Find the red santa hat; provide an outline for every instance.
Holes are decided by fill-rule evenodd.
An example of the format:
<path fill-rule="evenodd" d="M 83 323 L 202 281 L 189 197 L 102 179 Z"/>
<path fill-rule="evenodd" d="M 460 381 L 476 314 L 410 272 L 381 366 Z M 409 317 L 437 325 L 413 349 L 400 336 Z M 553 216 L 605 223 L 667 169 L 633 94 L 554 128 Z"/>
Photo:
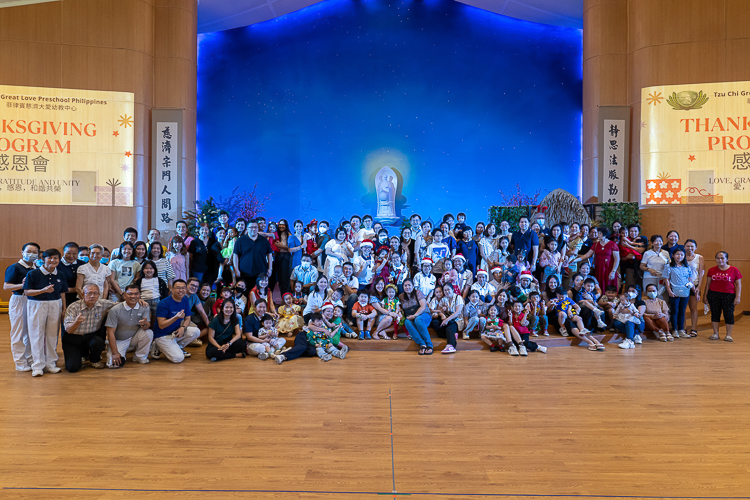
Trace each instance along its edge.
<path fill-rule="evenodd" d="M 373 241 L 369 239 L 365 239 L 360 243 L 360 247 L 364 247 L 367 246 L 373 248 L 374 248 L 374 243 Z"/>
<path fill-rule="evenodd" d="M 429 257 L 424 257 L 421 261 L 421 265 L 427 264 L 431 265 L 435 265 L 434 264 L 433 260 Z"/>
<path fill-rule="evenodd" d="M 491 269 L 491 273 L 502 273 L 503 269 L 502 268 L 498 266 Z"/>
<path fill-rule="evenodd" d="M 520 279 L 526 278 L 530 280 L 533 280 L 533 276 L 531 272 L 527 270 L 525 270 L 521 272 L 519 278 Z"/>
<path fill-rule="evenodd" d="M 325 302 L 321 308 L 321 310 L 332 309 L 334 308 L 333 304 L 330 302 Z"/>
<path fill-rule="evenodd" d="M 466 262 L 466 258 L 460 253 L 458 253 L 451 259 L 454 260 L 459 259 L 463 261 L 464 263 Z"/>
<path fill-rule="evenodd" d="M 377 254 L 381 254 L 380 253 L 385 250 L 387 252 L 391 249 L 386 245 L 381 245 L 381 246 L 377 248 Z"/>
<path fill-rule="evenodd" d="M 478 275 L 476 276 L 483 275 L 488 276 L 488 275 L 487 271 L 483 270 L 484 269 L 479 269 L 476 274 Z"/>

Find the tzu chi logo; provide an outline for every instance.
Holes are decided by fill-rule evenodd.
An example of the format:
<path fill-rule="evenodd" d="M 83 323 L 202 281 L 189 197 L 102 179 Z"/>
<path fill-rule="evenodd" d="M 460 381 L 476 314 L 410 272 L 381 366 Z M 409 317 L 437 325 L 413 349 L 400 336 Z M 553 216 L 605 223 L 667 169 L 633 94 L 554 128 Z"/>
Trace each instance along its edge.
<path fill-rule="evenodd" d="M 684 91 L 680 92 L 675 92 L 667 99 L 667 103 L 675 110 L 683 110 L 687 111 L 693 109 L 700 109 L 708 101 L 708 97 L 702 91 L 698 92 L 692 91 Z"/>

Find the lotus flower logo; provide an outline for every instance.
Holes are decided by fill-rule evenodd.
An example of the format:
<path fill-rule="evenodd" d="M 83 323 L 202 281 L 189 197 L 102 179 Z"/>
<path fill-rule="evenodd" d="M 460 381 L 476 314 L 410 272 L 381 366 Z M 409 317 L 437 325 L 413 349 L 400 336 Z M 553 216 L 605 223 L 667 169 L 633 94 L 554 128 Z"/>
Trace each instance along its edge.
<path fill-rule="evenodd" d="M 683 91 L 679 93 L 675 92 L 667 99 L 667 103 L 675 110 L 684 110 L 699 109 L 708 101 L 708 97 L 702 91 L 698 92 L 692 91 Z"/>

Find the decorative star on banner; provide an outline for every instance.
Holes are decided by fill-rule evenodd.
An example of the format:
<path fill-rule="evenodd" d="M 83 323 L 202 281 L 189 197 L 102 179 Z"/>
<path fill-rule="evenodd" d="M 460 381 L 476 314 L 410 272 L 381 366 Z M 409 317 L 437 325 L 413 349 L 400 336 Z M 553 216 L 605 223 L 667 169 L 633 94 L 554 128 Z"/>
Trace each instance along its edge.
<path fill-rule="evenodd" d="M 129 157 L 128 158 L 133 154 L 129 151 L 126 151 L 125 154 L 125 156 Z"/>
<path fill-rule="evenodd" d="M 641 126 L 642 128 L 646 128 L 646 122 L 644 121 L 642 121 Z"/>
<path fill-rule="evenodd" d="M 119 137 L 119 133 L 118 131 L 114 131 L 113 134 L 113 136 L 118 137 Z"/>
<path fill-rule="evenodd" d="M 646 101 L 647 101 L 648 104 L 652 104 L 655 106 L 661 102 L 664 98 L 661 94 L 661 92 L 654 92 L 650 94 Z"/>
<path fill-rule="evenodd" d="M 119 120 L 120 125 L 126 128 L 130 126 L 133 126 L 133 122 L 132 117 L 127 115 L 128 114 L 123 114 L 125 115 L 120 116 L 118 122 Z"/>
<path fill-rule="evenodd" d="M 689 156 L 688 160 L 692 162 L 693 161 L 696 159 L 694 155 L 689 155 Z"/>
<path fill-rule="evenodd" d="M 128 164 L 124 163 L 121 166 L 121 170 L 124 172 L 128 172 L 130 170 L 130 166 Z"/>

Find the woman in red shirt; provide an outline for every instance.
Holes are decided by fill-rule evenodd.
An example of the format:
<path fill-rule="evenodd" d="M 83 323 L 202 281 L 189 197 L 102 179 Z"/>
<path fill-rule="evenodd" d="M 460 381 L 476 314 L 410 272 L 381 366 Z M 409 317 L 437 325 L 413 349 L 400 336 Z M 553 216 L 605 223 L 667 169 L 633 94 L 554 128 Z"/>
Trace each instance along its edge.
<path fill-rule="evenodd" d="M 720 251 L 716 255 L 717 266 L 711 268 L 707 273 L 707 280 L 704 291 L 704 303 L 709 305 L 711 312 L 711 320 L 714 333 L 708 339 L 713 340 L 719 340 L 719 322 L 723 311 L 726 328 L 726 335 L 724 341 L 733 342 L 731 335 L 734 324 L 734 307 L 740 303 L 741 291 L 741 273 L 736 267 L 728 265 L 728 252 Z"/>

